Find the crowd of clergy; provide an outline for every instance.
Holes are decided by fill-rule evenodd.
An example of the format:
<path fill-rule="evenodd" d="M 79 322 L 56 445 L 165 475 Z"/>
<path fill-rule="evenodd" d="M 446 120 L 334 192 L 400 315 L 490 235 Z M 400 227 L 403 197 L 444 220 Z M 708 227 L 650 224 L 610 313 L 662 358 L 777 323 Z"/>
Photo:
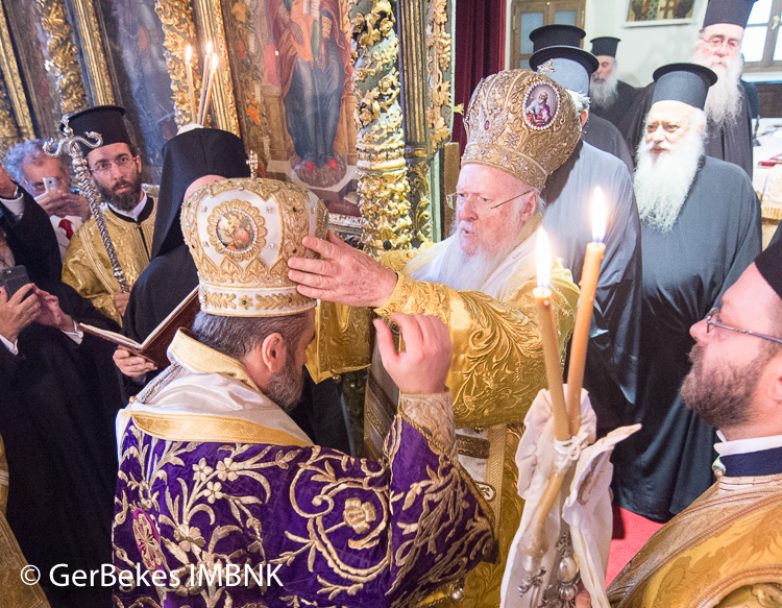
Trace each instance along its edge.
<path fill-rule="evenodd" d="M 202 607 L 640 607 L 782 606 L 782 238 L 762 250 L 760 204 L 752 185 L 753 155 L 749 95 L 742 81 L 741 44 L 754 0 L 710 0 L 690 57 L 657 68 L 651 84 L 638 90 L 617 78 L 618 38 L 597 37 L 583 50 L 584 30 L 556 24 L 533 30 L 530 69 L 505 70 L 480 81 L 465 112 L 466 141 L 456 190 L 446 197 L 456 219 L 446 240 L 415 250 L 373 252 L 350 246 L 329 229 L 325 205 L 304 187 L 253 175 L 240 137 L 192 123 L 165 144 L 159 189 L 142 185 L 143 159 L 129 136 L 123 107 L 98 105 L 67 116 L 64 133 L 85 136 L 71 150 L 88 168 L 77 180 L 69 161 L 37 139 L 20 143 L 5 154 L 0 181 L 0 607 L 105 608 Z M 364 446 L 354 445 L 340 378 L 365 369 Z M 144 343 L 198 294 L 196 318 L 168 336 L 166 356 L 151 356 Z M 218 582 L 198 572 L 233 565 L 276 572 L 265 581 Z M 605 580 L 615 541 L 637 533 L 646 541 Z M 559 394 L 575 395 L 577 415 L 562 440 L 556 415 Z M 559 473 L 572 484 L 550 513 L 549 488 Z M 61 577 L 75 571 L 112 573 L 114 577 L 80 584 Z M 541 242 L 548 240 L 553 256 L 541 271 Z M 577 346 L 582 307 L 588 311 L 582 348 Z M 102 329 L 128 338 L 124 346 L 98 335 Z M 593 231 L 594 207 L 602 207 L 604 229 Z M 557 390 L 551 361 L 567 384 Z"/>

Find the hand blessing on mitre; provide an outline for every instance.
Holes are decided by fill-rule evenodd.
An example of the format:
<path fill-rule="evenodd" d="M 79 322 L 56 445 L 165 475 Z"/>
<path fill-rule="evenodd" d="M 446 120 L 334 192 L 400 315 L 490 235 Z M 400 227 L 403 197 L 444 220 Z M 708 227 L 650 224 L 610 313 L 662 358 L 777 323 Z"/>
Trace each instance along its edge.
<path fill-rule="evenodd" d="M 390 297 L 396 285 L 397 277 L 395 272 L 383 266 L 365 253 L 354 248 L 345 243 L 329 230 L 325 241 L 309 235 L 303 239 L 303 246 L 320 255 L 319 259 L 295 257 L 288 260 L 288 278 L 298 284 L 297 291 L 307 297 L 359 307 L 378 307 L 383 305 Z"/>

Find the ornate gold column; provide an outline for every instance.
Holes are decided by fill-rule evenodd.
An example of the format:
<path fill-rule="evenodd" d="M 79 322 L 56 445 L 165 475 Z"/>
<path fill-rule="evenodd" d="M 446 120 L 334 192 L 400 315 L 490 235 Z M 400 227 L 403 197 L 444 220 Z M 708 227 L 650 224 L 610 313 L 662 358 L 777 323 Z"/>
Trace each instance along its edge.
<path fill-rule="evenodd" d="M 427 70 L 427 55 L 426 30 L 427 0 L 399 0 L 398 8 L 401 41 L 400 40 L 405 142 L 405 154 L 414 228 L 414 236 L 416 244 L 432 241 L 432 224 L 429 179 L 430 164 L 428 127 L 427 122 L 428 96 L 427 91 L 428 83 L 425 77 Z"/>
<path fill-rule="evenodd" d="M 8 22 L 4 11 L 0 5 L 0 68 L 10 103 L 10 110 L 18 128 L 18 136 L 22 139 L 29 139 L 35 137 L 31 115 L 26 99 L 18 65 L 14 53 L 13 45 L 8 26 Z M 7 126 L 3 125 L 3 136 L 11 133 Z M 6 118 L 0 115 L 0 120 Z"/>
<path fill-rule="evenodd" d="M 350 4 L 351 32 L 356 45 L 356 58 L 353 77 L 357 101 L 356 113 L 358 122 L 357 147 L 358 196 L 360 209 L 365 221 L 363 241 L 370 250 L 376 252 L 386 249 L 408 249 L 412 244 L 414 229 L 410 215 L 409 186 L 406 178 L 405 147 L 402 112 L 399 102 L 400 89 L 399 76 L 396 66 L 399 50 L 398 39 L 394 30 L 395 20 L 392 3 L 388 0 L 356 0 Z"/>
<path fill-rule="evenodd" d="M 9 148 L 20 141 L 20 136 L 16 121 L 14 120 L 12 112 L 6 92 L 4 83 L 0 82 L 0 155 L 4 155 Z"/>
<path fill-rule="evenodd" d="M 192 8 L 189 0 L 156 0 L 155 11 L 160 19 L 165 36 L 164 43 L 167 69 L 171 82 L 171 89 L 172 99 L 175 111 L 175 122 L 179 127 L 191 121 L 190 107 L 186 68 L 184 57 L 185 48 L 190 43 L 193 48 L 193 77 L 196 100 L 200 89 L 200 77 L 201 71 L 198 67 L 199 54 Z"/>
<path fill-rule="evenodd" d="M 193 0 L 196 20 L 202 43 L 200 51 L 209 39 L 214 43 L 214 50 L 219 56 L 220 68 L 217 72 L 213 92 L 213 107 L 216 119 L 216 127 L 233 133 L 240 137 L 240 132 L 235 97 L 225 36 L 224 24 L 220 0 Z"/>
<path fill-rule="evenodd" d="M 77 50 L 72 41 L 73 31 L 67 17 L 66 9 L 63 0 L 36 0 L 42 26 L 47 35 L 47 55 L 46 70 L 54 75 L 60 104 L 60 113 L 65 114 L 86 108 L 88 104 L 87 97 L 77 57 Z"/>
<path fill-rule="evenodd" d="M 102 42 L 100 25 L 93 0 L 72 0 L 72 4 L 75 15 L 76 26 L 86 68 L 93 105 L 113 104 L 117 103 L 114 93 L 111 75 L 108 69 L 106 50 Z"/>

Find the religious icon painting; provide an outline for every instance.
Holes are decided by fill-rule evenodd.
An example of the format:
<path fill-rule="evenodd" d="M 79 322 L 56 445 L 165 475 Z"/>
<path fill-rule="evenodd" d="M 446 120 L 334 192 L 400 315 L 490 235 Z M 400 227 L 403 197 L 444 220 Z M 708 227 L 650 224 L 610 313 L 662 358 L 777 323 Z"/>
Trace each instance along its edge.
<path fill-rule="evenodd" d="M 356 100 L 350 87 L 353 66 L 350 41 L 351 29 L 346 0 L 237 0 L 222 4 L 229 53 L 237 96 L 241 105 L 239 113 L 244 138 L 250 148 L 261 151 L 267 175 L 279 176 L 308 188 L 326 203 L 333 214 L 359 215 L 355 201 L 356 128 L 353 117 Z"/>
<path fill-rule="evenodd" d="M 554 121 L 558 113 L 560 101 L 558 91 L 548 83 L 540 82 L 539 83 L 531 85 L 524 98 L 523 106 L 524 108 L 524 118 L 527 125 L 536 130 L 542 130 L 548 128 Z"/>

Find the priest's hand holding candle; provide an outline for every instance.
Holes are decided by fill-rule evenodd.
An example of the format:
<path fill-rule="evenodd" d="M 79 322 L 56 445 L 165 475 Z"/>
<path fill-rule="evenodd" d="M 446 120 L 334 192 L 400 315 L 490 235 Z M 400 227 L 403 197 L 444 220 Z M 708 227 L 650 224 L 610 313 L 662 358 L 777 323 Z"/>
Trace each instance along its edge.
<path fill-rule="evenodd" d="M 604 240 L 607 226 L 607 202 L 601 188 L 597 186 L 592 195 L 591 206 L 593 239 L 587 246 L 581 277 L 580 292 L 570 353 L 567 387 L 567 404 L 570 434 L 575 435 L 580 428 L 580 405 L 585 363 L 595 296 L 599 277 L 601 263 L 605 252 Z"/>
<path fill-rule="evenodd" d="M 552 294 L 550 287 L 551 279 L 552 257 L 549 239 L 545 231 L 541 227 L 538 231 L 536 254 L 538 286 L 534 291 L 539 320 L 547 380 L 552 402 L 552 410 L 554 418 L 555 436 L 557 440 L 565 441 L 571 437 L 563 389 L 562 370 L 556 320 L 551 302 Z"/>

